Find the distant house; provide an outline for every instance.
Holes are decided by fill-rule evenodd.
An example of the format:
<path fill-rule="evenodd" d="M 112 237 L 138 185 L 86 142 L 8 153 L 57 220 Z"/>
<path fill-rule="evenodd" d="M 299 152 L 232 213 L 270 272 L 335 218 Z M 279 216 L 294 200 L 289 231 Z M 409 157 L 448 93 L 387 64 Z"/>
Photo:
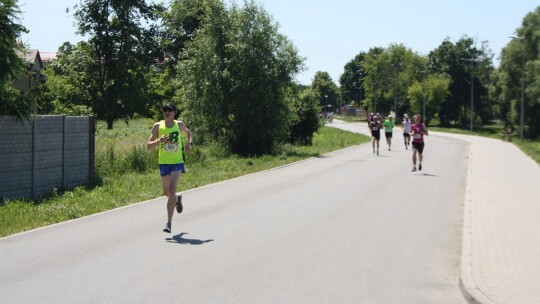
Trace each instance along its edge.
<path fill-rule="evenodd" d="M 42 64 L 44 69 L 46 69 L 49 63 L 57 57 L 57 52 L 40 52 L 40 56 Z"/>
<path fill-rule="evenodd" d="M 27 68 L 28 74 L 22 76 L 17 80 L 13 83 L 13 87 L 19 90 L 27 92 L 41 83 L 45 81 L 45 76 L 40 73 L 44 68 L 43 64 L 39 50 L 35 49 L 26 49 L 20 52 L 20 57 L 24 59 L 25 63 L 27 64 Z"/>

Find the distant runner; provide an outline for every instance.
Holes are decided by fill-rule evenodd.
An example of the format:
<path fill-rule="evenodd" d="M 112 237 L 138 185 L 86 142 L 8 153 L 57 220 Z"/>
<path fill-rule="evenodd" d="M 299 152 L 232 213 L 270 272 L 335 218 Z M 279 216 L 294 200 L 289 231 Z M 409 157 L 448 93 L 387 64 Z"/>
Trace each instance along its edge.
<path fill-rule="evenodd" d="M 402 124 L 404 143 L 407 151 L 409 144 L 410 146 L 410 135 L 412 123 L 410 120 L 410 119 L 406 113 L 404 116 L 404 119 Z"/>
<path fill-rule="evenodd" d="M 424 145 L 424 135 L 428 135 L 428 131 L 426 125 L 421 121 L 421 117 L 418 113 L 415 117 L 415 122 L 411 127 L 413 139 L 413 144 L 412 142 L 413 150 L 413 156 L 412 160 L 413 164 L 412 172 L 416 171 L 416 165 L 417 159 L 416 154 L 419 153 L 419 161 L 418 170 L 422 171 L 422 165 Z"/>
<path fill-rule="evenodd" d="M 383 124 L 385 132 L 385 135 L 388 146 L 388 151 L 392 150 L 391 149 L 391 145 L 393 130 L 394 127 L 393 116 L 389 114 L 388 119 L 385 120 Z"/>
<path fill-rule="evenodd" d="M 380 133 L 380 129 L 383 127 L 380 121 L 379 114 L 377 113 L 378 114 L 372 116 L 371 121 L 368 123 L 368 127 L 371 132 L 373 140 L 372 139 L 373 154 L 379 155 L 379 149 Z"/>

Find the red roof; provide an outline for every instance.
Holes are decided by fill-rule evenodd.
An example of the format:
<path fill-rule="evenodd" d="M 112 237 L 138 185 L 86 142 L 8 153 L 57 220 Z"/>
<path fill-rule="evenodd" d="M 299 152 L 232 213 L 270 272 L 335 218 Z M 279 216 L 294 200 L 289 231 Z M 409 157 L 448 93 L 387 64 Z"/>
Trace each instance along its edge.
<path fill-rule="evenodd" d="M 57 57 L 57 53 L 55 52 L 40 52 L 41 61 L 44 62 L 48 62 L 56 58 Z"/>

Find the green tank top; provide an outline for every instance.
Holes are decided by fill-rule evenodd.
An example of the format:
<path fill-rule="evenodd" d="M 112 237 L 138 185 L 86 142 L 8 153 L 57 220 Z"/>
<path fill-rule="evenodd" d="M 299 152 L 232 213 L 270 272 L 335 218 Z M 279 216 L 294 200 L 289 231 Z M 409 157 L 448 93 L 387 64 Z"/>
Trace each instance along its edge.
<path fill-rule="evenodd" d="M 383 124 L 383 125 L 385 129 L 385 133 L 392 133 L 392 130 L 394 127 L 395 126 L 393 121 L 387 120 L 385 120 Z"/>
<path fill-rule="evenodd" d="M 162 120 L 159 125 L 158 138 L 164 135 L 168 136 L 167 142 L 159 144 L 158 153 L 158 164 L 175 164 L 184 163 L 184 150 L 182 136 L 180 129 L 176 120 L 175 119 L 174 124 L 171 128 L 167 128 L 164 120 Z"/>

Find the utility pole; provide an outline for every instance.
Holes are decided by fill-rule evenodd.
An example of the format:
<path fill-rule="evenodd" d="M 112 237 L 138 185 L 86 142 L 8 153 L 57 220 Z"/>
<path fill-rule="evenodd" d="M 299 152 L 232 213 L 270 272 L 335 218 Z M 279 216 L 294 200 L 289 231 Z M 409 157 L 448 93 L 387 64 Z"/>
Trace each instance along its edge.
<path fill-rule="evenodd" d="M 474 58 L 470 59 L 466 58 L 460 58 L 463 60 L 471 62 L 471 86 L 470 105 L 470 130 L 472 133 L 473 129 L 474 109 L 474 66 L 475 60 Z"/>
<path fill-rule="evenodd" d="M 512 36 L 509 38 L 520 40 L 521 44 L 521 90 L 520 111 L 520 139 L 523 140 L 524 138 L 524 112 L 525 78 L 525 46 L 524 44 L 525 42 L 523 37 Z"/>
<path fill-rule="evenodd" d="M 422 85 L 423 104 L 422 117 L 425 122 L 426 120 L 426 111 L 425 113 L 426 107 L 426 91 L 425 84 L 428 72 L 429 71 L 423 70 L 415 72 L 417 73 L 421 73 L 422 75 L 422 82 L 421 87 Z"/>

